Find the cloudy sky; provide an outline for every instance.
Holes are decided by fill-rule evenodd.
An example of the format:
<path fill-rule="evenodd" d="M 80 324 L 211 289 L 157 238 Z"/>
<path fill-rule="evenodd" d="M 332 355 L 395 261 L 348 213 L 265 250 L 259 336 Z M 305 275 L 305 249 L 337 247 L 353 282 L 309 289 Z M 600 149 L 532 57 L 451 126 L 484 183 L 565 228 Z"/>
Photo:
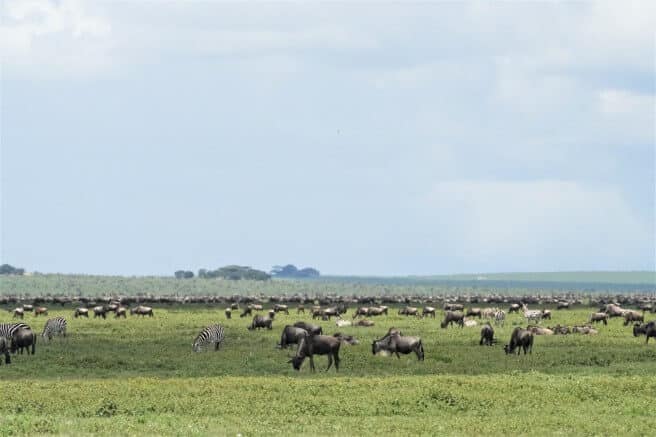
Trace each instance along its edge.
<path fill-rule="evenodd" d="M 276 264 L 293 263 L 335 274 L 428 274 L 474 272 L 655 269 L 655 130 L 656 10 L 654 2 L 554 3 L 329 3 L 109 2 L 2 0 L 1 7 L 2 262 L 44 272 L 169 274 L 180 268 L 195 270 L 235 263 L 267 269 Z"/>

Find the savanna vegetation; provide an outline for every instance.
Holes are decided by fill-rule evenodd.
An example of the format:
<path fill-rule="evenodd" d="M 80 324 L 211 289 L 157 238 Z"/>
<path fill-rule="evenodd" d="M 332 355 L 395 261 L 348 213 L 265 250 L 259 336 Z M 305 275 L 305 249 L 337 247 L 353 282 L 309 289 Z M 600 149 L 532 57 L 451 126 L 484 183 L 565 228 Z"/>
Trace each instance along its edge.
<path fill-rule="evenodd" d="M 456 434 L 501 434 L 648 435 L 656 428 L 653 406 L 656 398 L 656 344 L 645 345 L 644 337 L 635 338 L 620 319 L 612 319 L 607 326 L 599 325 L 599 335 L 536 336 L 532 355 L 506 356 L 502 349 L 515 325 L 525 325 L 522 315 L 509 314 L 504 327 L 495 327 L 499 342 L 491 347 L 478 345 L 480 327 L 439 329 L 442 310 L 435 319 L 400 316 L 394 307 L 388 316 L 374 317 L 375 327 L 336 327 L 334 321 L 317 321 L 329 335 L 338 331 L 358 337 L 360 345 L 340 347 L 341 364 L 339 372 L 324 372 L 326 357 L 315 357 L 318 373 L 310 373 L 307 361 L 299 373 L 287 362 L 294 351 L 276 349 L 283 326 L 310 316 L 277 313 L 273 330 L 247 331 L 251 319 L 234 317 L 228 321 L 220 307 L 189 305 L 156 307 L 154 318 L 130 316 L 126 319 L 74 319 L 72 308 L 51 308 L 48 317 L 63 316 L 67 319 L 69 336 L 46 343 L 39 337 L 36 356 L 14 355 L 12 364 L 0 366 L 3 401 L 0 405 L 0 435 L 57 433 L 72 434 L 192 434 L 223 435 L 280 434 L 285 435 Z M 421 336 L 426 354 L 424 362 L 418 362 L 415 356 L 372 356 L 371 341 L 382 336 L 393 325 L 406 335 Z M 226 339 L 218 352 L 192 353 L 191 343 L 202 327 L 219 322 L 226 328 Z M 553 312 L 553 321 L 542 321 L 543 325 L 586 323 L 592 308 L 581 307 Z M 23 320 L 40 332 L 47 319 L 30 315 Z M 2 311 L 0 322 L 11 321 L 11 313 Z M 345 317 L 350 319 L 354 310 L 351 306 Z"/>

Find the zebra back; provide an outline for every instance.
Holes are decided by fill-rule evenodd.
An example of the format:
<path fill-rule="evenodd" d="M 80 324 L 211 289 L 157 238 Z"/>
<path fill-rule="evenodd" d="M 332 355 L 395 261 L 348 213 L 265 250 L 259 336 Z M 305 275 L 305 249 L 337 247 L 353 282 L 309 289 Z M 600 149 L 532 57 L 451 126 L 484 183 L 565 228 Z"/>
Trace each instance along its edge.
<path fill-rule="evenodd" d="M 11 338 L 16 330 L 23 328 L 26 329 L 31 329 L 30 326 L 24 323 L 0 323 L 0 338 Z"/>
<path fill-rule="evenodd" d="M 215 344 L 217 349 L 219 345 L 225 338 L 224 326 L 217 324 L 204 328 L 196 338 L 192 346 L 194 351 L 199 352 L 201 348 L 206 346 L 210 344 Z"/>
<path fill-rule="evenodd" d="M 44 337 L 50 338 L 54 335 L 64 334 L 65 336 L 66 332 L 67 322 L 65 318 L 60 316 L 47 320 L 42 335 Z"/>

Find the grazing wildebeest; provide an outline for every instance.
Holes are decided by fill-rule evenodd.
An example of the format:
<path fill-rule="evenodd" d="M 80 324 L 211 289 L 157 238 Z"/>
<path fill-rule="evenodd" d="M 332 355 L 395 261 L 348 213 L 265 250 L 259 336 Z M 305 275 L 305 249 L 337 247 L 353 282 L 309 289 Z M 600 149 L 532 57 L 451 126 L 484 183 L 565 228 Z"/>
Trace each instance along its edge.
<path fill-rule="evenodd" d="M 361 319 L 363 320 L 359 320 L 355 325 L 355 326 L 370 327 L 375 325 L 375 322 L 367 319 Z"/>
<path fill-rule="evenodd" d="M 400 359 L 400 353 L 407 354 L 413 352 L 417 355 L 417 359 L 423 361 L 424 359 L 424 351 L 421 339 L 420 337 L 401 336 L 398 332 L 394 332 L 378 340 L 374 340 L 372 344 L 372 354 L 375 355 L 379 352 L 384 350 L 390 353 L 394 353 Z"/>
<path fill-rule="evenodd" d="M 77 307 L 74 313 L 74 318 L 83 317 L 89 318 L 88 314 L 89 310 L 88 309 L 83 307 L 79 307 L 78 309 Z"/>
<path fill-rule="evenodd" d="M 297 314 L 298 314 L 302 313 L 305 314 L 305 309 L 304 305 L 298 305 L 297 310 Z"/>
<path fill-rule="evenodd" d="M 624 313 L 624 310 L 619 307 L 619 305 L 613 304 L 607 304 L 604 308 L 600 309 L 600 312 L 604 312 L 607 313 L 610 318 L 617 317 L 622 317 Z"/>
<path fill-rule="evenodd" d="M 479 344 L 480 345 L 485 345 L 483 344 L 490 346 L 495 342 L 494 339 L 494 330 L 490 324 L 489 325 L 489 322 L 484 325 L 483 326 L 481 330 L 481 338 Z"/>
<path fill-rule="evenodd" d="M 358 307 L 353 316 L 353 319 L 358 318 L 356 317 L 361 316 L 366 317 L 369 313 L 369 308 L 365 307 Z"/>
<path fill-rule="evenodd" d="M 372 307 L 368 309 L 368 315 L 371 316 L 379 316 L 384 314 L 387 315 L 388 313 L 388 308 L 383 306 L 379 307 Z"/>
<path fill-rule="evenodd" d="M 143 316 L 148 315 L 149 317 L 153 317 L 154 315 L 153 309 L 150 307 L 140 305 L 136 307 L 131 309 L 130 310 L 130 314 L 133 315 L 139 315 Z"/>
<path fill-rule="evenodd" d="M 115 318 L 121 318 L 119 317 L 127 318 L 126 313 L 127 315 L 127 308 L 120 306 L 116 308 L 115 313 Z"/>
<path fill-rule="evenodd" d="M 513 354 L 515 349 L 519 350 L 517 351 L 519 356 L 523 348 L 525 356 L 528 350 L 532 355 L 533 335 L 529 330 L 517 327 L 513 331 L 511 338 L 510 343 L 504 346 L 504 350 L 506 354 Z"/>
<path fill-rule="evenodd" d="M 256 315 L 253 319 L 251 325 L 246 329 L 251 330 L 263 328 L 266 328 L 270 330 L 272 329 L 272 320 L 268 317 L 266 318 L 260 315 Z"/>
<path fill-rule="evenodd" d="M 609 316 L 607 313 L 603 312 L 598 312 L 596 313 L 592 313 L 589 320 L 590 323 L 595 322 L 595 323 L 599 322 L 603 322 L 604 325 L 607 325 Z"/>
<path fill-rule="evenodd" d="M 558 301 L 557 308 L 555 309 L 559 310 L 564 309 L 568 309 L 570 308 L 570 304 L 569 302 L 561 301 L 559 303 Z"/>
<path fill-rule="evenodd" d="M 453 323 L 455 323 L 462 328 L 464 325 L 464 314 L 459 311 L 446 311 L 444 320 L 441 323 L 441 328 L 445 328 Z"/>
<path fill-rule="evenodd" d="M 470 308 L 465 315 L 466 317 L 470 317 L 471 316 L 481 318 L 482 316 L 482 312 L 480 308 Z"/>
<path fill-rule="evenodd" d="M 274 304 L 273 309 L 274 312 L 283 312 L 287 315 L 289 314 L 288 307 L 287 305 L 278 304 Z"/>
<path fill-rule="evenodd" d="M 11 352 L 15 354 L 18 350 L 22 355 L 24 349 L 27 349 L 29 355 L 29 348 L 31 345 L 31 351 L 34 356 L 35 352 L 35 347 L 37 335 L 29 328 L 24 327 L 15 331 L 12 336 L 11 341 Z"/>
<path fill-rule="evenodd" d="M 634 325 L 633 330 L 633 335 L 636 337 L 640 335 L 646 335 L 646 344 L 648 344 L 649 338 L 653 336 L 656 340 L 656 321 L 651 321 L 645 324 L 643 323 L 639 323 Z"/>
<path fill-rule="evenodd" d="M 628 326 L 631 322 L 644 322 L 644 316 L 642 313 L 632 310 L 624 310 L 624 315 L 623 313 L 624 321 L 624 326 Z"/>
<path fill-rule="evenodd" d="M 512 313 L 519 313 L 519 311 L 521 307 L 519 304 L 515 303 L 514 303 L 510 305 L 508 312 L 509 314 Z"/>
<path fill-rule="evenodd" d="M 418 314 L 418 309 L 419 308 L 406 306 L 407 307 L 400 308 L 398 312 L 399 315 L 413 316 L 417 316 Z"/>
<path fill-rule="evenodd" d="M 427 306 L 423 308 L 422 313 L 422 317 L 426 317 L 429 315 L 431 316 L 429 317 L 435 318 L 436 316 L 436 309 L 433 307 Z"/>
<path fill-rule="evenodd" d="M 315 370 L 313 355 L 328 355 L 328 365 L 325 371 L 328 371 L 334 362 L 336 371 L 338 371 L 340 359 L 339 356 L 339 351 L 342 341 L 338 338 L 330 336 L 318 335 L 312 335 L 305 333 L 300 340 L 296 356 L 291 358 L 288 362 L 292 364 L 294 369 L 299 371 L 306 357 L 310 358 L 310 368 L 313 373 Z"/>
<path fill-rule="evenodd" d="M 48 315 L 48 309 L 45 307 L 35 307 L 34 310 L 34 315 L 35 317 L 41 315 Z"/>
<path fill-rule="evenodd" d="M 0 338 L 0 354 L 4 354 L 5 358 L 5 364 L 10 364 L 11 362 L 9 351 L 10 351 L 10 342 L 7 338 L 1 337 Z"/>
<path fill-rule="evenodd" d="M 283 330 L 279 346 L 282 350 L 286 348 L 292 344 L 298 344 L 300 340 L 307 332 L 306 330 L 302 328 L 289 325 L 286 325 Z"/>
<path fill-rule="evenodd" d="M 443 306 L 443 310 L 446 311 L 463 311 L 464 309 L 464 305 L 455 303 L 445 303 Z"/>
<path fill-rule="evenodd" d="M 327 308 L 323 310 L 322 310 L 320 314 L 323 320 L 330 320 L 331 317 L 339 317 L 340 313 L 340 309 L 336 307 L 330 307 L 332 308 Z M 314 318 L 314 313 L 313 316 Z"/>
<path fill-rule="evenodd" d="M 104 319 L 106 318 L 106 313 L 107 315 L 108 309 L 104 306 L 97 306 L 92 309 L 92 310 L 94 313 L 94 318 L 101 317 Z"/>
<path fill-rule="evenodd" d="M 232 309 L 230 308 L 226 308 L 225 310 L 225 314 L 227 319 L 231 319 Z"/>
<path fill-rule="evenodd" d="M 252 315 L 252 309 L 249 305 L 249 307 L 246 307 L 240 315 L 240 319 L 241 318 Z"/>
<path fill-rule="evenodd" d="M 543 309 L 542 311 L 541 318 L 543 319 L 547 319 L 551 320 L 551 315 L 552 315 L 551 311 L 547 309 Z"/>
<path fill-rule="evenodd" d="M 320 335 L 322 334 L 322 330 L 321 326 L 320 326 L 302 321 L 298 321 L 300 322 L 297 322 L 292 326 L 304 329 L 306 331 L 312 335 Z"/>
<path fill-rule="evenodd" d="M 233 310 L 238 310 L 239 308 L 239 307 L 238 303 L 232 303 L 230 307 Z"/>
<path fill-rule="evenodd" d="M 18 318 L 23 319 L 24 317 L 24 309 L 22 308 L 15 308 L 13 312 L 13 318 Z"/>
<path fill-rule="evenodd" d="M 333 335 L 334 337 L 339 339 L 342 343 L 345 343 L 351 345 L 357 345 L 360 343 L 359 342 L 356 338 L 351 335 L 346 335 L 339 332 L 338 332 Z"/>
<path fill-rule="evenodd" d="M 34 308 L 33 305 L 29 304 L 26 304 L 22 305 L 24 311 L 31 312 L 33 309 Z"/>

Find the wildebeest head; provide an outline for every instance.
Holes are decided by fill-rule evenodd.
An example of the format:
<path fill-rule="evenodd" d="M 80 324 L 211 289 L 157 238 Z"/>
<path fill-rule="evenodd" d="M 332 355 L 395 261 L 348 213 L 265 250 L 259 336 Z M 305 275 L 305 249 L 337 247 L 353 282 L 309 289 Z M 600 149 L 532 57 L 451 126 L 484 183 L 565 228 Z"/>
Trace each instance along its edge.
<path fill-rule="evenodd" d="M 504 345 L 504 351 L 507 355 L 508 354 L 512 353 L 512 351 L 509 344 L 505 344 L 507 345 Z"/>
<path fill-rule="evenodd" d="M 292 363 L 293 368 L 297 371 L 300 371 L 300 369 L 305 358 L 304 357 L 294 356 L 296 357 L 292 357 L 288 362 L 288 363 Z"/>

